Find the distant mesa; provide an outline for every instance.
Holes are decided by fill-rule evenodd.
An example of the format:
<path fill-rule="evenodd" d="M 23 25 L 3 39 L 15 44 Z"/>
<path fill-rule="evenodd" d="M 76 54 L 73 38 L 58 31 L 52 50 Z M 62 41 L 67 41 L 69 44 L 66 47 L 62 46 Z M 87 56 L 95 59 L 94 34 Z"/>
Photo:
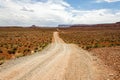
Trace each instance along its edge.
<path fill-rule="evenodd" d="M 70 27 L 71 25 L 64 24 L 60 24 L 60 25 L 57 26 L 59 27 Z"/>
<path fill-rule="evenodd" d="M 36 28 L 37 26 L 36 25 L 32 25 L 31 28 Z"/>
<path fill-rule="evenodd" d="M 120 22 L 116 22 L 116 24 L 120 24 Z"/>
<path fill-rule="evenodd" d="M 120 27 L 120 22 L 115 22 L 117 23 L 110 23 L 98 24 L 66 24 L 68 25 L 64 24 L 59 25 L 57 26 L 61 28 L 64 27 Z"/>
<path fill-rule="evenodd" d="M 33 25 L 28 28 L 40 28 L 40 26 Z"/>

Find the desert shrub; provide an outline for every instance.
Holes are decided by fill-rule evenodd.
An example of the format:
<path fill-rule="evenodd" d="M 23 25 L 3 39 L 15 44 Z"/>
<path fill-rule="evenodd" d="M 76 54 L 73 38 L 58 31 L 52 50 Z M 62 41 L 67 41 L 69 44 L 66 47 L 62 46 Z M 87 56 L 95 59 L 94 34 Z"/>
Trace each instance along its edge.
<path fill-rule="evenodd" d="M 6 58 L 4 56 L 0 56 L 0 60 L 4 60 Z"/>
<path fill-rule="evenodd" d="M 85 49 L 87 49 L 87 50 L 93 47 L 90 45 L 88 45 L 88 47 L 87 45 Z"/>
<path fill-rule="evenodd" d="M 25 48 L 24 53 L 26 52 L 30 52 L 30 49 L 26 49 Z"/>
<path fill-rule="evenodd" d="M 3 52 L 0 48 L 0 53 L 4 53 Z"/>
<path fill-rule="evenodd" d="M 15 54 L 15 50 L 8 50 L 8 54 Z"/>

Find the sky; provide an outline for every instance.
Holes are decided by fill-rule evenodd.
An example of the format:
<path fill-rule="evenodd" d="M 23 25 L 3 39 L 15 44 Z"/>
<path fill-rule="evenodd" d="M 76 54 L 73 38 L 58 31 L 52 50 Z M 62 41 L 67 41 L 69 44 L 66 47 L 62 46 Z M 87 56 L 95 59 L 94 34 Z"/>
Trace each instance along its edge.
<path fill-rule="evenodd" d="M 44 26 L 56 26 L 60 24 L 93 24 L 110 23 L 119 22 L 120 20 L 120 0 L 0 0 L 0 26 L 29 26 L 33 25 Z"/>

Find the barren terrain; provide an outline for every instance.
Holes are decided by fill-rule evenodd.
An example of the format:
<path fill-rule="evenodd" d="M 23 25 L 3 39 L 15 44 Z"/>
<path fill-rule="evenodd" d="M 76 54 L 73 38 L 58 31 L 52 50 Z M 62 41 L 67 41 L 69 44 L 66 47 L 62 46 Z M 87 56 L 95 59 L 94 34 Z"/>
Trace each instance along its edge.
<path fill-rule="evenodd" d="M 0 66 L 0 80 L 114 80 L 114 76 L 116 76 L 116 72 L 110 68 L 106 65 L 101 60 L 94 56 L 93 56 L 88 52 L 77 46 L 73 44 L 67 44 L 59 37 L 58 32 L 54 32 L 53 37 L 53 42 L 49 45 L 41 52 L 28 56 L 16 59 L 11 60 Z"/>

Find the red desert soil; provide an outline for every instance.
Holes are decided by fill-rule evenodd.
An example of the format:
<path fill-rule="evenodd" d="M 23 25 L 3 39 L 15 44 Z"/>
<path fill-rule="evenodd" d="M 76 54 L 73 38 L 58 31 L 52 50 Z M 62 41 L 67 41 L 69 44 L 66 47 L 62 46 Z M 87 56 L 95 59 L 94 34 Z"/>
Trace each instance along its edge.
<path fill-rule="evenodd" d="M 59 37 L 58 32 L 54 32 L 53 37 L 53 42 L 41 52 L 28 56 L 9 61 L 4 64 L 0 66 L 0 80 L 115 80 L 114 77 L 116 75 L 116 71 L 115 71 L 108 67 L 110 66 L 104 65 L 104 64 L 100 59 L 95 56 L 93 56 L 87 51 L 86 51 L 79 47 L 74 44 L 67 44 Z"/>
<path fill-rule="evenodd" d="M 116 46 L 118 47 L 113 47 L 99 48 L 92 49 L 89 51 L 93 54 L 92 55 L 96 56 L 102 60 L 103 60 L 104 64 L 105 64 L 110 67 L 112 67 L 110 68 L 116 71 L 117 71 L 118 74 L 116 76 L 117 79 L 115 80 L 120 79 L 120 46 Z"/>

